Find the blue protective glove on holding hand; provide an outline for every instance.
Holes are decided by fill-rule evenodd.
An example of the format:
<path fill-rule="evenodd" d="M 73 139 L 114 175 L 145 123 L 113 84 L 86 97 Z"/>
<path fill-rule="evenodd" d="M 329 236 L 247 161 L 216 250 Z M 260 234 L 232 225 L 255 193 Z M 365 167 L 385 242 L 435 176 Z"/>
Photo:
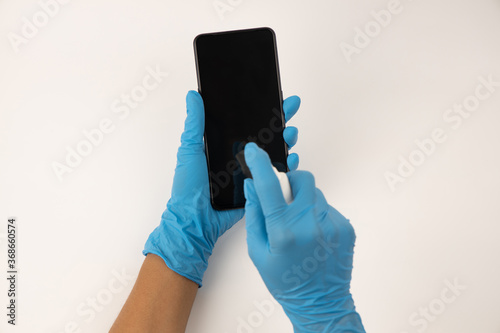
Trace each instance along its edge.
<path fill-rule="evenodd" d="M 281 305 L 294 326 L 294 332 L 365 332 L 360 317 L 356 311 L 350 290 L 355 234 L 353 228 L 347 219 L 327 203 L 321 191 L 315 187 L 315 181 L 311 173 L 304 171 L 292 171 L 287 173 L 293 194 L 293 200 L 289 205 L 285 201 L 278 180 L 272 169 L 268 155 L 254 144 L 250 143 L 245 146 L 245 159 L 254 179 L 245 179 L 244 191 L 246 198 L 246 223 L 248 248 L 249 254 L 270 292 Z"/>
<path fill-rule="evenodd" d="M 163 214 L 160 225 L 151 233 L 145 245 L 143 254 L 153 253 L 163 258 L 168 267 L 179 274 L 195 282 L 201 287 L 203 275 L 207 267 L 209 257 L 218 238 L 244 216 L 244 209 L 221 211 L 217 211 L 212 208 L 210 201 L 209 181 L 203 139 L 205 119 L 202 97 L 196 91 L 190 91 L 186 96 L 187 114 L 184 131 L 181 137 L 181 145 L 177 154 L 177 164 L 173 184 L 171 197 Z M 300 100 L 296 95 L 284 100 L 283 106 L 286 122 L 298 111 Z M 293 127 L 286 127 L 283 133 L 284 139 L 291 148 L 297 140 L 298 130 Z M 288 165 L 290 170 L 296 169 L 298 165 L 298 157 L 295 153 L 288 156 Z"/>

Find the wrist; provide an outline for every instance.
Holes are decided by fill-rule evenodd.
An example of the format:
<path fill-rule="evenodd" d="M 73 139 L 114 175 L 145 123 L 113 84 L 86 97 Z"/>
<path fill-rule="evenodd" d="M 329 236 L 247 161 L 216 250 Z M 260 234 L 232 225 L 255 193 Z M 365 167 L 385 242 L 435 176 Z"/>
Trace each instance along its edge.
<path fill-rule="evenodd" d="M 284 310 L 292 323 L 295 333 L 318 332 L 325 333 L 342 332 L 365 333 L 360 316 L 357 312 L 351 295 L 350 294 L 344 297 L 331 300 L 322 300 L 295 302 L 283 305 Z"/>
<path fill-rule="evenodd" d="M 209 241 L 202 224 L 201 217 L 189 209 L 185 209 L 181 206 L 172 204 L 169 200 L 167 208 L 162 215 L 161 223 L 149 236 L 142 253 L 145 255 L 152 253 L 161 257 L 169 268 L 179 274 L 195 282 L 201 287 L 204 273 L 208 265 L 208 260 L 212 252 L 213 247 L 213 243 Z"/>

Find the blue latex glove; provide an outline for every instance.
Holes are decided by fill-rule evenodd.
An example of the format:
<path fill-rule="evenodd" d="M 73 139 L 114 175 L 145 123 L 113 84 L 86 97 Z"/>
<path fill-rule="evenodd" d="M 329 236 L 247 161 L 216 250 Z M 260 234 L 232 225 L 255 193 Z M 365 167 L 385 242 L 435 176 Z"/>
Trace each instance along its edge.
<path fill-rule="evenodd" d="M 313 175 L 305 171 L 294 171 L 287 173 L 294 198 L 290 204 L 286 204 L 277 178 L 272 169 L 268 155 L 254 144 L 250 143 L 245 146 L 245 158 L 254 179 L 246 179 L 244 183 L 247 238 L 249 254 L 270 292 L 281 305 L 294 326 L 295 332 L 365 332 L 350 293 L 350 287 L 355 237 L 353 228 L 347 219 L 327 203 L 321 191 L 316 188 Z"/>
<path fill-rule="evenodd" d="M 160 224 L 150 235 L 145 245 L 143 254 L 153 253 L 163 258 L 168 267 L 179 274 L 195 282 L 201 287 L 203 275 L 207 267 L 209 257 L 218 238 L 244 216 L 244 209 L 221 211 L 213 210 L 210 202 L 209 181 L 203 140 L 204 126 L 204 110 L 202 98 L 196 91 L 189 91 L 186 98 L 187 108 L 187 115 L 184 132 L 181 137 L 181 144 L 177 154 L 177 164 L 173 184 L 171 197 L 163 214 Z M 284 101 L 283 106 L 287 122 L 297 112 L 301 100 L 296 96 L 292 96 Z M 284 139 L 291 148 L 297 140 L 298 130 L 293 127 L 286 127 L 283 133 Z M 290 154 L 288 158 L 288 165 L 290 170 L 296 169 L 298 165 L 298 154 Z"/>

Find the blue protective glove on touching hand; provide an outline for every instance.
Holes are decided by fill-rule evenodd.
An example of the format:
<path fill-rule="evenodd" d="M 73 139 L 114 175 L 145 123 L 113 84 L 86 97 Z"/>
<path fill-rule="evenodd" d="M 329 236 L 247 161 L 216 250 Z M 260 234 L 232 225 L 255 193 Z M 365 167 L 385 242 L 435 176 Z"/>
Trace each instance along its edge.
<path fill-rule="evenodd" d="M 163 258 L 168 267 L 179 274 L 186 277 L 201 286 L 203 275 L 207 267 L 209 257 L 218 238 L 244 216 L 244 209 L 221 211 L 217 211 L 212 208 L 210 200 L 209 181 L 203 139 L 205 119 L 202 97 L 196 91 L 189 91 L 186 98 L 187 114 L 184 131 L 181 137 L 181 145 L 177 154 L 177 165 L 175 171 L 171 197 L 163 214 L 160 225 L 151 233 L 145 245 L 143 254 L 153 253 Z M 293 96 L 284 101 L 283 106 L 286 122 L 299 110 L 300 98 Z M 290 148 L 297 140 L 298 130 L 293 127 L 286 127 L 283 133 L 284 138 Z M 288 156 L 288 165 L 290 170 L 296 169 L 298 165 L 298 157 L 295 153 Z"/>
<path fill-rule="evenodd" d="M 295 332 L 365 332 L 360 317 L 356 311 L 350 290 L 355 234 L 350 222 L 336 210 L 328 204 L 320 190 L 316 188 L 314 178 L 311 173 L 303 171 L 292 171 L 287 173 L 293 194 L 293 200 L 289 205 L 285 201 L 278 180 L 272 169 L 268 155 L 254 144 L 250 143 L 245 146 L 245 159 L 254 179 L 246 179 L 244 189 L 246 200 L 246 223 L 248 248 L 249 254 L 270 292 L 281 305 L 294 326 Z"/>

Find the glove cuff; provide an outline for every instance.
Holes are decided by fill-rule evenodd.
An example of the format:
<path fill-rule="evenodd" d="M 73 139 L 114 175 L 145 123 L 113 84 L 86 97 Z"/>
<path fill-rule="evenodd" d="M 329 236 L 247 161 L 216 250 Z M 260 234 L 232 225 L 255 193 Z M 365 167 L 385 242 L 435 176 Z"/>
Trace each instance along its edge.
<path fill-rule="evenodd" d="M 311 313 L 304 311 L 307 306 L 300 308 L 296 311 L 288 307 L 284 308 L 286 313 L 293 325 L 295 333 L 315 332 L 334 333 L 348 332 L 357 333 L 365 333 L 365 331 L 360 316 L 356 311 L 353 300 L 350 294 L 345 297 L 334 300 L 329 303 L 327 308 L 324 309 L 318 305 Z"/>
<path fill-rule="evenodd" d="M 146 241 L 144 249 L 142 252 L 145 255 L 152 253 L 161 257 L 170 269 L 196 283 L 201 287 L 204 273 L 208 265 L 208 259 L 212 252 L 212 246 L 207 242 L 199 223 L 195 220 L 200 216 L 195 216 L 186 212 L 182 212 L 169 202 L 163 215 L 159 226 L 155 228 Z"/>

